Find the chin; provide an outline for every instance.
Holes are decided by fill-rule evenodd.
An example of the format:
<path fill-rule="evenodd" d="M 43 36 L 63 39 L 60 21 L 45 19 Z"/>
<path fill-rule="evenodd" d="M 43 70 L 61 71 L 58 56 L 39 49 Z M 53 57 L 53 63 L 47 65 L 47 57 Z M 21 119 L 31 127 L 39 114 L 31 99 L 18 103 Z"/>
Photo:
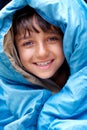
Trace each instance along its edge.
<path fill-rule="evenodd" d="M 54 75 L 49 75 L 45 76 L 47 75 L 43 76 L 39 75 L 41 76 L 38 76 L 39 78 L 44 79 L 48 79 L 52 77 Z"/>

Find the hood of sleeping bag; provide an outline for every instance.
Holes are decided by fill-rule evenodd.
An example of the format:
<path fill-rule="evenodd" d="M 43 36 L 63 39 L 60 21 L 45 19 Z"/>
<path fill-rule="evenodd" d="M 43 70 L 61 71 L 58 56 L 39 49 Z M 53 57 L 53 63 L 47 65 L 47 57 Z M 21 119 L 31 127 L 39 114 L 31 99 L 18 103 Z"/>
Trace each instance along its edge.
<path fill-rule="evenodd" d="M 64 110 L 69 111 L 69 109 L 64 109 L 70 106 L 72 101 L 72 94 L 76 96 L 73 99 L 73 103 L 77 98 L 80 93 L 79 99 L 81 100 L 77 100 L 76 104 L 80 103 L 79 102 L 83 103 L 83 100 L 87 98 L 85 93 L 82 94 L 80 90 L 79 92 L 78 86 L 84 93 L 86 89 L 87 79 L 86 69 L 87 61 L 87 25 L 87 7 L 86 3 L 82 0 L 72 0 L 74 1 L 66 0 L 37 0 L 21 0 L 15 1 L 17 0 L 13 0 L 7 4 L 1 11 L 0 9 L 0 87 L 0 101 L 2 105 L 0 107 L 0 114 L 1 112 L 0 121 L 0 130 L 12 130 L 12 129 L 16 130 L 20 129 L 21 130 L 36 130 L 37 121 L 39 115 L 39 118 L 39 123 L 38 129 L 43 130 L 47 130 L 47 127 L 49 130 L 50 130 L 59 128 L 59 126 L 53 128 L 51 126 L 55 126 L 58 122 L 62 122 L 58 124 L 60 124 L 60 130 L 61 128 L 61 124 L 65 124 L 67 127 L 67 123 L 59 120 L 55 120 L 54 124 L 50 124 L 55 118 L 57 112 L 65 113 L 61 111 L 61 107 L 59 108 L 59 103 L 62 107 L 61 103 L 63 103 L 63 97 L 66 97 L 64 101 L 66 104 L 62 108 Z M 37 12 L 42 17 L 47 21 L 56 26 L 61 28 L 64 33 L 63 46 L 65 56 L 70 67 L 71 75 L 71 77 L 63 89 L 63 90 L 56 94 L 50 98 L 51 93 L 48 91 L 44 89 L 40 89 L 39 85 L 34 85 L 30 82 L 29 82 L 19 73 L 14 69 L 8 58 L 4 52 L 3 45 L 4 37 L 7 33 L 11 27 L 13 14 L 18 10 L 26 6 L 27 5 L 28 5 L 34 8 Z M 53 113 L 50 113 L 51 116 L 49 116 L 49 108 L 55 113 L 53 117 L 52 116 Z M 46 119 L 50 120 L 49 121 L 50 127 L 49 128 L 47 123 L 45 128 Z M 83 114 L 85 111 L 86 106 L 84 105 L 84 106 L 83 109 L 79 109 L 80 111 L 84 109 Z M 60 102 L 56 102 L 54 104 L 55 98 L 56 96 L 57 101 L 61 100 L 60 101 Z M 68 106 L 66 102 L 69 98 L 70 99 L 68 103 L 70 104 Z M 69 119 L 69 117 L 66 112 L 66 114 L 65 118 Z M 61 116 L 57 117 L 58 119 L 62 119 L 63 115 Z M 71 114 L 75 109 L 71 108 Z M 73 116 L 72 120 L 77 117 L 72 114 Z M 42 107 L 45 102 L 45 106 L 42 110 Z M 43 125 L 39 126 L 42 120 Z M 66 92 L 70 96 L 66 96 Z M 42 113 L 46 113 L 47 117 Z M 59 109 L 54 109 L 52 108 L 57 108 L 58 106 Z M 70 120 L 71 124 L 73 125 L 72 121 Z M 76 88 L 72 86 L 77 86 L 75 91 L 75 89 Z M 49 98 L 48 102 L 45 101 Z M 82 84 L 84 80 L 84 84 L 82 86 Z M 81 118 L 84 117 L 84 113 Z M 41 112 L 40 116 L 39 114 L 41 110 Z M 66 130 L 63 127 L 62 129 Z M 81 94 L 82 98 L 80 98 Z M 84 74 L 81 76 L 79 75 Z M 78 108 L 78 105 L 77 106 L 76 108 Z M 72 82 L 73 80 L 74 84 Z M 74 103 L 73 106 L 75 105 Z M 52 107 L 47 107 L 50 106 Z M 78 126 L 78 121 L 77 124 Z"/>

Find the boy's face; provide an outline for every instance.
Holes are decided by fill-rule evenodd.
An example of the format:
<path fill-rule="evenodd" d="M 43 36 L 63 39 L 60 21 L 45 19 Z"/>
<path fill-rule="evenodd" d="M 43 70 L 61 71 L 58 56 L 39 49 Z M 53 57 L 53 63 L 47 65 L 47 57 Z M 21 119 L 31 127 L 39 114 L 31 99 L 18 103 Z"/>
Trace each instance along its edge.
<path fill-rule="evenodd" d="M 24 35 L 18 35 L 15 37 L 16 41 L 16 43 L 20 59 L 22 64 L 26 69 L 29 72 L 35 75 L 40 78 L 44 79 L 51 78 L 53 76 L 63 63 L 64 61 L 64 55 L 62 47 L 62 36 L 61 36 L 54 31 L 47 32 L 47 33 L 42 31 L 36 23 L 34 23 L 35 28 L 40 32 L 38 33 L 34 31 L 31 31 L 30 34 L 27 32 L 25 38 Z"/>

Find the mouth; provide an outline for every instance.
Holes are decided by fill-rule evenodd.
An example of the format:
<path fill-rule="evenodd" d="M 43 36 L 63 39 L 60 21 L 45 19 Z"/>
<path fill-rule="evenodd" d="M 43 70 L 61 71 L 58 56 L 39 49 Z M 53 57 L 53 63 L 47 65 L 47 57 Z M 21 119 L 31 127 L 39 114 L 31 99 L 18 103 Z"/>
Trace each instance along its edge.
<path fill-rule="evenodd" d="M 36 66 L 42 69 L 48 69 L 50 67 L 54 60 L 49 60 L 47 61 L 34 63 Z"/>

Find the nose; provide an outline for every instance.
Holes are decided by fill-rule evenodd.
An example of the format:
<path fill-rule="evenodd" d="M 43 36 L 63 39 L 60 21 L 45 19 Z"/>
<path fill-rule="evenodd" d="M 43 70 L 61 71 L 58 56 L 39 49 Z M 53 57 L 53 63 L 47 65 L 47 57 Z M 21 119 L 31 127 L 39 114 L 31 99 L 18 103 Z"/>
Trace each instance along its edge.
<path fill-rule="evenodd" d="M 49 53 L 49 51 L 48 46 L 44 43 L 40 42 L 40 43 L 37 48 L 36 55 L 38 58 L 42 60 L 47 58 Z"/>

